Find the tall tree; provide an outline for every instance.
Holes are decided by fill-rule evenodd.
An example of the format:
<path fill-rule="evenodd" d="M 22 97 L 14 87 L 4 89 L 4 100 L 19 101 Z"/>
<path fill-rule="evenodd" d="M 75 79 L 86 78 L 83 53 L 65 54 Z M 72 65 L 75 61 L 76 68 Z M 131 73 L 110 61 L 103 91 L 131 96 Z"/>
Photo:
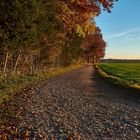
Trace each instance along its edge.
<path fill-rule="evenodd" d="M 113 5 L 116 0 L 7 0 L 0 0 L 0 57 L 2 61 L 1 65 L 3 73 L 11 72 L 15 73 L 18 69 L 22 72 L 26 71 L 27 72 L 34 71 L 33 69 L 37 70 L 37 67 L 47 65 L 52 65 L 54 66 L 63 64 L 64 59 L 66 65 L 77 61 L 82 51 L 82 49 L 86 51 L 91 54 L 86 56 L 93 57 L 93 54 L 101 58 L 104 54 L 105 46 L 106 44 L 103 40 L 101 33 L 98 34 L 94 18 L 100 14 L 102 7 L 109 13 Z M 91 39 L 91 43 L 85 43 L 90 41 Z M 92 51 L 88 51 L 93 47 Z M 85 47 L 79 47 L 83 45 Z"/>

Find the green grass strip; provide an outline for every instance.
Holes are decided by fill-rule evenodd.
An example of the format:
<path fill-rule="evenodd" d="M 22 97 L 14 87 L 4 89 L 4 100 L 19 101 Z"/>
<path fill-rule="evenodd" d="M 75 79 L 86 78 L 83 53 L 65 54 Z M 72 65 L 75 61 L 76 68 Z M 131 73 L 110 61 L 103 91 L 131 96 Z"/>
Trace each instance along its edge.
<path fill-rule="evenodd" d="M 95 65 L 95 66 L 97 70 L 99 75 L 111 83 L 112 83 L 119 86 L 133 89 L 136 90 L 134 89 L 139 90 L 140 90 L 140 86 L 137 84 L 131 84 L 127 81 L 118 77 L 108 74 L 97 65 Z"/>

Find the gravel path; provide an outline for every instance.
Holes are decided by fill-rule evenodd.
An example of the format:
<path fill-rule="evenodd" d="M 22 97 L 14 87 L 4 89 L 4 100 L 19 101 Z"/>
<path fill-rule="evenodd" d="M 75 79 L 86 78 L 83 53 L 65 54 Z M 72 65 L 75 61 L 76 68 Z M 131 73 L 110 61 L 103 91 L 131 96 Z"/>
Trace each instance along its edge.
<path fill-rule="evenodd" d="M 14 136 L 9 136 L 9 139 L 13 139 L 15 137 L 22 140 L 30 138 L 32 140 L 33 138 L 36 140 L 101 140 L 140 140 L 140 104 L 139 99 L 134 98 L 130 98 L 128 95 L 124 94 L 124 90 L 112 87 L 105 82 L 105 81 L 98 77 L 92 65 L 86 65 L 83 67 L 68 73 L 54 77 L 48 80 L 44 81 L 29 91 L 19 95 L 15 98 L 20 98 L 17 104 L 19 104 L 16 116 L 20 123 L 19 123 L 13 128 L 16 133 Z"/>

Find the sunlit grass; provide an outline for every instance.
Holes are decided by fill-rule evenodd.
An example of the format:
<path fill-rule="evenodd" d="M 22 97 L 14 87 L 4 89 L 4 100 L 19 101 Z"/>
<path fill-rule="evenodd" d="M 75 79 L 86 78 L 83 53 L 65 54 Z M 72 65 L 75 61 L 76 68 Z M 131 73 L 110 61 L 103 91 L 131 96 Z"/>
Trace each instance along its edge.
<path fill-rule="evenodd" d="M 135 84 L 140 85 L 140 63 L 101 63 L 99 66 L 102 70 L 106 72 L 107 74 L 115 76 L 127 81 L 130 84 Z"/>
<path fill-rule="evenodd" d="M 102 63 L 97 66 L 97 67 L 99 74 L 108 81 L 113 84 L 114 84 L 125 87 L 130 88 L 136 90 L 140 90 L 140 63 Z"/>

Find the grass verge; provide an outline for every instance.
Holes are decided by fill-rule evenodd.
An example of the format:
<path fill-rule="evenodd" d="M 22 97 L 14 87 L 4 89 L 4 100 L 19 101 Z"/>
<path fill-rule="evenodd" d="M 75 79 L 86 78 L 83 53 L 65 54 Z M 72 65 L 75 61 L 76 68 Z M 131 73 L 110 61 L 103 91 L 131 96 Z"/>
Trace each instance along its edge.
<path fill-rule="evenodd" d="M 76 65 L 72 65 L 67 67 L 63 67 L 55 68 L 48 70 L 45 72 L 35 73 L 37 74 L 32 75 L 28 75 L 24 76 L 16 77 L 7 82 L 1 82 L 0 85 L 0 106 L 4 100 L 8 100 L 12 98 L 14 94 L 21 91 L 25 88 L 32 86 L 34 86 L 32 85 L 41 81 L 57 75 L 58 75 L 69 72 L 78 68 L 82 66 L 83 65 L 78 64 Z"/>
<path fill-rule="evenodd" d="M 95 67 L 99 75 L 107 81 L 112 84 L 115 85 L 119 86 L 123 88 L 129 89 L 131 91 L 135 91 L 136 93 L 140 93 L 140 86 L 137 84 L 131 84 L 127 81 L 118 77 L 108 74 L 97 65 L 95 65 Z"/>

